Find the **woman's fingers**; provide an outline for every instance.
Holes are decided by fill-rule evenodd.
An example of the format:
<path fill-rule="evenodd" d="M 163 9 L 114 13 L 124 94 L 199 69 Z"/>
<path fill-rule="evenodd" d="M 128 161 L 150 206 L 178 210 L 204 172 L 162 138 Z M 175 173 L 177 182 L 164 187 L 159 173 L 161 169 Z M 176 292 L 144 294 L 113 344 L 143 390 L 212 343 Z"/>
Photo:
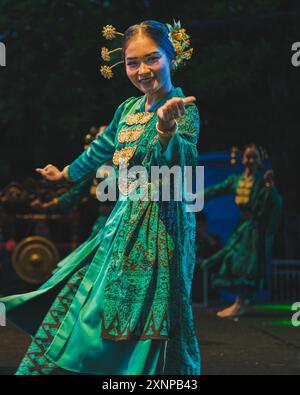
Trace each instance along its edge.
<path fill-rule="evenodd" d="M 183 116 L 185 113 L 185 109 L 184 105 L 182 101 L 179 101 L 177 104 L 178 107 L 180 112 L 180 116 Z"/>
<path fill-rule="evenodd" d="M 168 105 L 174 107 L 176 107 L 175 108 L 179 115 L 178 115 L 179 117 L 185 114 L 186 110 L 185 109 L 184 104 L 190 103 L 196 101 L 196 98 L 193 96 L 188 96 L 190 97 L 182 98 L 174 98 L 169 101 Z"/>
<path fill-rule="evenodd" d="M 179 102 L 175 100 L 172 100 L 167 103 L 166 103 L 164 107 L 166 110 L 168 114 L 169 119 L 167 120 L 172 120 L 181 116 L 181 110 L 179 106 Z"/>
<path fill-rule="evenodd" d="M 37 168 L 36 171 L 37 172 L 40 174 L 44 175 L 45 174 L 45 170 L 41 168 Z"/>
<path fill-rule="evenodd" d="M 63 177 L 63 172 L 62 172 L 55 166 L 51 164 L 50 164 L 42 168 L 36 168 L 35 171 L 40 174 L 48 180 L 53 181 L 57 181 L 62 179 Z"/>
<path fill-rule="evenodd" d="M 186 112 L 184 105 L 185 104 L 190 103 L 196 101 L 196 99 L 194 96 L 190 96 L 185 98 L 175 97 L 169 100 L 163 105 L 158 113 L 162 120 L 166 122 L 169 122 L 184 115 Z"/>
<path fill-rule="evenodd" d="M 172 111 L 174 118 L 179 118 L 181 115 L 181 111 L 180 111 L 178 103 L 175 102 L 173 106 L 172 107 Z"/>
<path fill-rule="evenodd" d="M 188 96 L 190 97 L 187 97 L 182 100 L 184 104 L 190 103 L 191 102 L 195 102 L 196 100 L 197 99 L 193 96 Z"/>
<path fill-rule="evenodd" d="M 51 171 L 49 169 L 45 170 L 45 169 L 38 168 L 37 167 L 36 172 L 40 174 L 44 177 L 49 177 L 51 175 Z"/>
<path fill-rule="evenodd" d="M 40 171 L 39 172 L 43 171 L 44 172 L 49 170 L 49 166 L 48 168 L 49 165 L 48 165 L 43 168 L 36 168 L 36 171 Z"/>
<path fill-rule="evenodd" d="M 171 107 L 172 106 L 168 107 L 168 121 L 172 121 L 175 117 L 173 108 Z"/>
<path fill-rule="evenodd" d="M 170 117 L 169 113 L 168 108 L 162 108 L 162 112 L 161 110 L 162 115 L 162 119 L 167 122 L 169 121 L 169 115 Z"/>
<path fill-rule="evenodd" d="M 274 172 L 273 170 L 269 170 L 265 172 L 264 177 L 266 180 L 272 180 L 274 177 Z"/>

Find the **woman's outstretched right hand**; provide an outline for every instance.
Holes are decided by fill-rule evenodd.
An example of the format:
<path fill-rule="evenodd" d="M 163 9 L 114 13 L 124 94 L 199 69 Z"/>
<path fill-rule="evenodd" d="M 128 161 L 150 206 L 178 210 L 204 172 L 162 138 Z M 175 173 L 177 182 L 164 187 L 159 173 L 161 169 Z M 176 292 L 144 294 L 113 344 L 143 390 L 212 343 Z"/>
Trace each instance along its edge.
<path fill-rule="evenodd" d="M 53 181 L 58 181 L 63 179 L 64 178 L 63 171 L 60 171 L 58 168 L 51 164 L 49 164 L 43 168 L 37 168 L 36 171 L 48 180 Z"/>

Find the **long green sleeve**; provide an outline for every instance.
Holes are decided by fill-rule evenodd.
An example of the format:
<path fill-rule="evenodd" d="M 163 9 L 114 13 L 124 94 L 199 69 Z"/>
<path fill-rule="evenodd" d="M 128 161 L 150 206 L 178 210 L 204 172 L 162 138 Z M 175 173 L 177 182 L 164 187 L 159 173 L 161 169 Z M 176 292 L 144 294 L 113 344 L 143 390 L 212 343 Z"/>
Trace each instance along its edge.
<path fill-rule="evenodd" d="M 117 128 L 126 105 L 133 98 L 129 98 L 119 106 L 114 115 L 113 119 L 104 132 L 99 135 L 90 145 L 88 149 L 83 152 L 77 159 L 70 164 L 69 169 L 69 175 L 72 181 L 79 181 L 91 174 L 95 174 L 98 168 L 113 157 L 114 152 L 115 148 L 115 139 Z"/>
<path fill-rule="evenodd" d="M 185 105 L 186 114 L 178 119 L 178 128 L 176 132 L 169 140 L 167 148 L 164 151 L 159 140 L 154 148 L 154 159 L 155 163 L 161 166 L 166 165 L 166 166 L 181 165 L 194 165 L 197 157 L 197 148 L 196 146 L 199 135 L 200 125 L 200 119 L 198 110 L 195 104 L 191 103 Z"/>
<path fill-rule="evenodd" d="M 58 198 L 58 205 L 60 209 L 67 209 L 71 207 L 78 202 L 81 198 L 87 194 L 91 187 L 93 180 L 93 176 L 88 178 L 87 178 L 82 181 L 77 183 L 73 186 L 68 191 Z"/>
<path fill-rule="evenodd" d="M 219 196 L 226 194 L 229 194 L 234 192 L 234 182 L 236 177 L 235 175 L 231 175 L 224 181 L 220 183 L 207 188 L 204 191 L 204 198 L 207 199 L 213 198 Z"/>

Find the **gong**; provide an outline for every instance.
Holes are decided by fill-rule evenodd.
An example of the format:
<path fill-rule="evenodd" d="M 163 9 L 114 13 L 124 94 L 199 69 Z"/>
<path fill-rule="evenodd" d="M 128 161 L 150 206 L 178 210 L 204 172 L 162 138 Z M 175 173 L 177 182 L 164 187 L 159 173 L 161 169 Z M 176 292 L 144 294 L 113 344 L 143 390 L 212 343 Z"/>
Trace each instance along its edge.
<path fill-rule="evenodd" d="M 31 284 L 41 284 L 49 278 L 52 272 L 56 267 L 59 260 L 59 254 L 57 249 L 51 241 L 43 237 L 37 236 L 32 236 L 24 239 L 15 247 L 12 258 L 12 265 L 17 275 L 25 282 Z"/>

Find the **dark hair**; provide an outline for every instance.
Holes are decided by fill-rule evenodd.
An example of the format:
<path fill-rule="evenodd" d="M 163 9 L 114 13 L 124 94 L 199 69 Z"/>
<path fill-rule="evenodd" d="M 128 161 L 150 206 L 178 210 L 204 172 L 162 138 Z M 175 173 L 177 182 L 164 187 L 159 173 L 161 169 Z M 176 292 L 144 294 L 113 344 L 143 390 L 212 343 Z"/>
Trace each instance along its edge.
<path fill-rule="evenodd" d="M 252 142 L 247 144 L 244 146 L 244 151 L 247 149 L 252 148 L 250 149 L 255 149 L 259 151 L 259 149 L 258 145 Z"/>
<path fill-rule="evenodd" d="M 247 149 L 254 149 L 258 151 L 256 152 L 258 152 L 261 159 L 262 159 L 262 155 L 260 147 L 256 144 L 254 143 L 250 143 L 246 145 L 245 144 L 243 151 L 243 155 Z"/>
<path fill-rule="evenodd" d="M 156 44 L 164 50 L 169 60 L 175 59 L 176 53 L 173 45 L 169 38 L 168 34 L 168 30 L 166 26 L 162 23 L 152 20 L 147 20 L 135 25 L 131 26 L 125 31 L 123 39 L 123 57 L 125 57 L 125 52 L 129 42 L 132 37 L 139 34 L 143 34 L 147 36 L 153 40 Z"/>
<path fill-rule="evenodd" d="M 242 158 L 243 158 L 247 149 L 254 149 L 258 152 L 261 164 L 264 158 L 264 154 L 261 147 L 254 143 L 250 143 L 246 145 L 245 146 L 243 151 Z"/>

